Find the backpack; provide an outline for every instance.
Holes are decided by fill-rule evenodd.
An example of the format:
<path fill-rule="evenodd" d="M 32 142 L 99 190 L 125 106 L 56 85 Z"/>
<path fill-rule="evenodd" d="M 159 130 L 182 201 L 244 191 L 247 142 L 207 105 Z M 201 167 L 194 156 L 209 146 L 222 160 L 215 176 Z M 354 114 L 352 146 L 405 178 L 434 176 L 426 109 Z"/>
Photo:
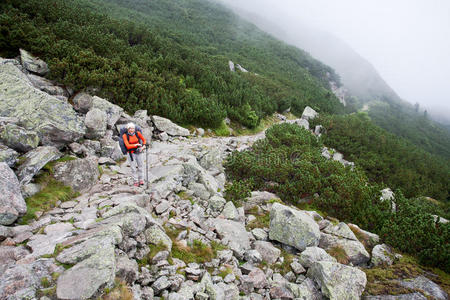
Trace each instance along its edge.
<path fill-rule="evenodd" d="M 129 137 L 127 128 L 125 126 L 121 128 L 119 134 L 119 145 L 123 154 L 126 155 L 128 152 L 128 150 L 125 145 L 123 138 L 123 134 L 127 134 L 126 135 L 129 142 Z M 140 132 L 142 135 L 142 131 L 140 127 L 136 125 L 135 128 L 135 133 L 137 136 L 140 143 L 142 144 L 142 140 L 141 139 L 137 134 L 137 132 Z"/>

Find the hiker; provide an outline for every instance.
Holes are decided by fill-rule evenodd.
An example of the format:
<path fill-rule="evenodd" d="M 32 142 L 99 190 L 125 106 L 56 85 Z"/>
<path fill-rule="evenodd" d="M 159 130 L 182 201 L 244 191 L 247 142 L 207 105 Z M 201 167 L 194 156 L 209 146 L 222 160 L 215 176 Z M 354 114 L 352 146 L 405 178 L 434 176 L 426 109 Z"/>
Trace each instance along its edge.
<path fill-rule="evenodd" d="M 144 137 L 140 131 L 136 131 L 136 126 L 132 123 L 128 123 L 126 126 L 127 131 L 122 137 L 128 153 L 127 158 L 132 170 L 132 174 L 134 182 L 134 186 L 144 185 L 144 178 L 143 151 L 146 145 L 146 141 Z"/>

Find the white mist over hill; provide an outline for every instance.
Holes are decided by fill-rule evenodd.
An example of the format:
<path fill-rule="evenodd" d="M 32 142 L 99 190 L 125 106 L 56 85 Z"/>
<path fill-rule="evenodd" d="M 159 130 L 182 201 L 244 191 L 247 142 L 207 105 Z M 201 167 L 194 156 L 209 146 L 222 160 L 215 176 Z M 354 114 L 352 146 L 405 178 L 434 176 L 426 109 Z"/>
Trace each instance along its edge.
<path fill-rule="evenodd" d="M 429 113 L 443 122 L 450 123 L 450 77 L 447 72 L 450 68 L 450 2 L 445 0 L 434 0 L 430 1 L 418 0 L 411 1 L 401 0 L 392 2 L 387 0 L 369 1 L 345 0 L 341 1 L 325 0 L 310 1 L 302 0 L 220 0 L 264 30 L 290 43 L 308 51 L 314 56 L 335 68 L 342 76 L 344 82 L 348 84 L 350 74 L 355 77 L 364 76 L 364 70 L 369 70 L 380 74 L 382 78 L 377 78 L 377 88 L 385 82 L 403 99 L 413 104 L 418 102 L 422 109 L 427 109 Z M 360 61 L 368 60 L 363 68 L 358 64 L 355 70 L 354 58 Z M 382 88 L 389 93 L 394 92 L 385 84 Z M 366 83 L 375 79 L 371 76 L 363 79 Z"/>

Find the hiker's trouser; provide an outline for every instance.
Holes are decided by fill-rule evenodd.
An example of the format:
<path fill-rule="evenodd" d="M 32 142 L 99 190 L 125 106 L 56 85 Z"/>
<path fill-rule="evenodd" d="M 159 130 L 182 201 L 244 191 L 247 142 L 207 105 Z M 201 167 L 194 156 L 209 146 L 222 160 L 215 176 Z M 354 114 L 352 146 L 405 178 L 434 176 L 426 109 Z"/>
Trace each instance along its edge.
<path fill-rule="evenodd" d="M 141 153 L 128 153 L 127 155 L 127 159 L 130 165 L 132 171 L 132 175 L 134 182 L 136 182 L 144 179 L 144 169 L 143 156 L 144 156 L 143 152 L 139 152 Z M 131 161 L 130 155 L 134 158 Z"/>

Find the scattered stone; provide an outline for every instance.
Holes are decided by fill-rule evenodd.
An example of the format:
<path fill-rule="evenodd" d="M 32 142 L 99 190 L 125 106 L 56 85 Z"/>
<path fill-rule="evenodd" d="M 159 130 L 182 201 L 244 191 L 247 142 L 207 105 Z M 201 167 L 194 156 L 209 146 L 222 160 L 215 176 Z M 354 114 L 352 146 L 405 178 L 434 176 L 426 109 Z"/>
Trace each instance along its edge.
<path fill-rule="evenodd" d="M 300 254 L 299 259 L 299 263 L 300 261 L 301 265 L 308 268 L 312 266 L 314 262 L 322 261 L 335 262 L 336 262 L 336 259 L 328 254 L 326 251 L 321 248 L 317 247 L 308 247 Z"/>
<path fill-rule="evenodd" d="M 399 284 L 404 287 L 412 289 L 419 289 L 423 291 L 423 292 L 426 296 L 430 296 L 436 299 L 443 300 L 449 299 L 448 298 L 448 296 L 446 292 L 438 285 L 429 279 L 423 276 L 420 276 L 413 279 L 399 281 Z"/>
<path fill-rule="evenodd" d="M 314 119 L 318 114 L 315 110 L 308 106 L 306 106 L 302 114 L 302 119 L 309 120 Z"/>
<path fill-rule="evenodd" d="M 264 261 L 265 261 L 269 264 L 272 264 L 276 262 L 280 256 L 281 252 L 282 251 L 272 245 L 272 243 L 264 241 L 255 241 L 254 244 L 254 249 L 258 251 L 261 255 Z"/>
<path fill-rule="evenodd" d="M 380 244 L 382 245 L 377 245 L 373 248 L 372 252 L 371 265 L 375 267 L 378 266 L 387 266 L 392 265 L 395 259 L 395 256 L 391 248 L 385 244 Z"/>
<path fill-rule="evenodd" d="M 251 231 L 254 236 L 256 240 L 266 241 L 268 237 L 268 235 L 266 231 L 260 228 L 255 228 Z"/>
<path fill-rule="evenodd" d="M 306 271 L 303 266 L 299 263 L 295 261 L 290 264 L 291 269 L 295 272 L 294 273 L 298 275 L 299 274 L 305 273 Z"/>
<path fill-rule="evenodd" d="M 222 219 L 213 219 L 213 225 L 216 231 L 221 238 L 223 243 L 227 245 L 234 253 L 239 259 L 243 259 L 245 251 L 250 249 L 250 243 L 249 238 L 244 226 L 240 223 L 234 221 Z"/>

